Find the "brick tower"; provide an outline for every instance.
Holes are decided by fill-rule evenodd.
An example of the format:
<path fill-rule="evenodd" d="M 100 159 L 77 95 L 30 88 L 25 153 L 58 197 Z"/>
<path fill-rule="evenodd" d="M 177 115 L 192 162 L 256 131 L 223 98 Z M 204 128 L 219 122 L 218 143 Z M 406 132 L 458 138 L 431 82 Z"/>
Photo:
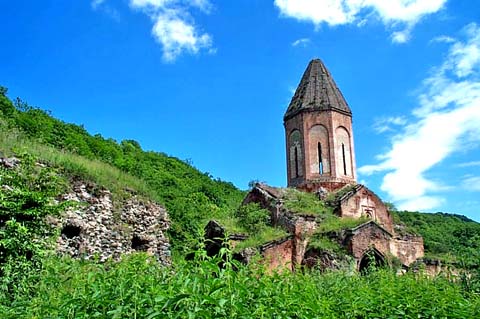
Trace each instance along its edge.
<path fill-rule="evenodd" d="M 316 191 L 321 187 L 331 191 L 335 190 L 347 184 L 356 184 L 355 160 L 352 125 L 352 114 L 348 105 L 333 79 L 330 73 L 320 59 L 315 59 L 310 62 L 305 72 L 284 116 L 284 123 L 286 138 L 287 166 L 288 186 L 297 188 L 312 192 Z"/>

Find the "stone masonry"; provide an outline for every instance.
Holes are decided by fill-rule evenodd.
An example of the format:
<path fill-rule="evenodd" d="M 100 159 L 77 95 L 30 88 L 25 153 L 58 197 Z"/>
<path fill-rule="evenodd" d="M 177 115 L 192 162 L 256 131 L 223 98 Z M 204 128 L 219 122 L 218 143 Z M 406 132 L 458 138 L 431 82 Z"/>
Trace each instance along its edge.
<path fill-rule="evenodd" d="M 105 189 L 100 189 L 91 183 L 75 182 L 72 192 L 63 196 L 62 200 L 67 200 L 75 203 L 60 219 L 50 218 L 49 222 L 54 226 L 61 228 L 61 234 L 57 241 L 57 253 L 79 258 L 91 259 L 96 257 L 100 261 L 104 261 L 110 258 L 117 260 L 123 255 L 136 251 L 144 251 L 154 256 L 163 264 L 167 265 L 171 264 L 169 240 L 166 235 L 169 225 L 168 215 L 164 208 L 154 203 L 141 200 L 137 197 L 133 196 L 118 207 L 114 207 L 111 193 Z"/>

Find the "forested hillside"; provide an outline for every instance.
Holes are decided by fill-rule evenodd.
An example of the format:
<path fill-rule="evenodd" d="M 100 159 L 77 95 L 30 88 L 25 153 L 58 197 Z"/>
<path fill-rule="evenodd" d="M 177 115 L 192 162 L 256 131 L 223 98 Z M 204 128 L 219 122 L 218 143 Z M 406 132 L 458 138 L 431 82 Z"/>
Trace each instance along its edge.
<path fill-rule="evenodd" d="M 439 259 L 445 262 L 453 263 L 461 267 L 476 268 L 480 266 L 480 224 L 464 216 L 460 215 L 441 213 L 430 214 L 415 212 L 401 211 L 394 214 L 401 222 L 405 224 L 409 231 L 422 235 L 424 239 L 425 254 L 426 258 L 435 259 Z"/>
<path fill-rule="evenodd" d="M 189 164 L 176 158 L 163 153 L 143 151 L 139 143 L 133 140 L 124 140 L 120 142 L 103 137 L 99 134 L 92 136 L 82 126 L 66 123 L 51 116 L 48 112 L 30 105 L 18 98 L 12 102 L 7 96 L 7 89 L 0 86 L 0 118 L 3 132 L 0 148 L 3 152 L 14 151 L 32 153 L 42 159 L 53 161 L 58 160 L 60 155 L 46 157 L 52 150 L 45 151 L 43 146 L 49 146 L 62 153 L 78 155 L 84 159 L 98 161 L 112 166 L 141 180 L 135 185 L 124 185 L 136 190 L 166 206 L 172 221 L 170 232 L 174 249 L 183 251 L 192 245 L 198 236 L 198 230 L 204 226 L 206 220 L 212 218 L 222 218 L 233 215 L 233 211 L 237 208 L 244 194 L 231 183 L 212 178 L 208 173 L 203 173 Z M 70 157 L 59 165 L 71 168 L 70 173 L 82 175 L 83 178 L 91 179 L 102 184 L 116 182 L 102 177 L 102 167 L 94 167 L 89 163 L 83 166 L 77 163 L 83 159 Z"/>

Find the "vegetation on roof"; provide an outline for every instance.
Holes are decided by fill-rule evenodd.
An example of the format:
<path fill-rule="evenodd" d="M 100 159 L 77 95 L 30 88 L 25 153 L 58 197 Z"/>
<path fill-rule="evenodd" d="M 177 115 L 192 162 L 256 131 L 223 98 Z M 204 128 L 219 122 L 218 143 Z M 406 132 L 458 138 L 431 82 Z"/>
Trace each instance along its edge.
<path fill-rule="evenodd" d="M 236 252 L 248 247 L 258 247 L 268 242 L 288 236 L 288 233 L 282 229 L 277 227 L 272 227 L 270 219 L 271 215 L 269 211 L 260 207 L 259 203 L 250 203 L 240 206 L 236 211 L 233 218 L 225 218 L 218 221 L 225 229 L 228 235 L 236 234 L 240 234 L 248 236 L 246 240 L 238 242 L 235 247 Z"/>
<path fill-rule="evenodd" d="M 358 186 L 358 184 L 349 184 L 345 186 L 334 192 L 329 193 L 325 201 L 329 205 L 333 206 L 338 204 L 338 200 L 339 202 L 346 194 L 355 190 Z"/>
<path fill-rule="evenodd" d="M 335 215 L 329 215 L 318 224 L 317 232 L 320 233 L 338 232 L 343 230 L 352 229 L 370 221 L 367 217 L 354 218 L 348 217 L 343 217 L 341 218 Z"/>
<path fill-rule="evenodd" d="M 327 214 L 331 214 L 332 210 L 331 207 L 327 206 L 324 201 L 322 201 L 314 194 L 301 191 L 291 188 L 287 188 L 283 199 L 284 203 L 284 207 L 291 212 L 295 214 L 302 214 L 316 216 L 322 216 Z"/>
<path fill-rule="evenodd" d="M 240 241 L 234 246 L 234 251 L 240 251 L 246 248 L 253 247 L 257 248 L 269 242 L 287 237 L 289 234 L 284 230 L 280 228 L 276 227 L 267 226 L 260 231 L 256 233 L 250 234 L 246 240 Z"/>

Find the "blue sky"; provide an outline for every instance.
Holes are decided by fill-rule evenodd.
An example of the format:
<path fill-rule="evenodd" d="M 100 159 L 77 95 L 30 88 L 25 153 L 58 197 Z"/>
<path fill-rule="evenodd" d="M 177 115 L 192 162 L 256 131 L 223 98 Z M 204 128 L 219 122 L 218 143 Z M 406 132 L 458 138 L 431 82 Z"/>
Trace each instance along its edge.
<path fill-rule="evenodd" d="M 322 58 L 352 108 L 358 177 L 385 200 L 393 202 L 400 208 L 432 212 L 439 211 L 463 214 L 480 221 L 480 7 L 476 0 L 242 0 L 104 0 L 62 1 L 0 0 L 0 25 L 3 30 L 0 51 L 0 84 L 7 87 L 11 98 L 20 97 L 31 104 L 51 111 L 53 115 L 65 121 L 84 125 L 89 132 L 117 139 L 136 139 L 144 149 L 158 151 L 192 161 L 197 168 L 245 189 L 251 179 L 263 180 L 274 186 L 286 186 L 283 115 L 309 61 L 313 58 Z"/>

